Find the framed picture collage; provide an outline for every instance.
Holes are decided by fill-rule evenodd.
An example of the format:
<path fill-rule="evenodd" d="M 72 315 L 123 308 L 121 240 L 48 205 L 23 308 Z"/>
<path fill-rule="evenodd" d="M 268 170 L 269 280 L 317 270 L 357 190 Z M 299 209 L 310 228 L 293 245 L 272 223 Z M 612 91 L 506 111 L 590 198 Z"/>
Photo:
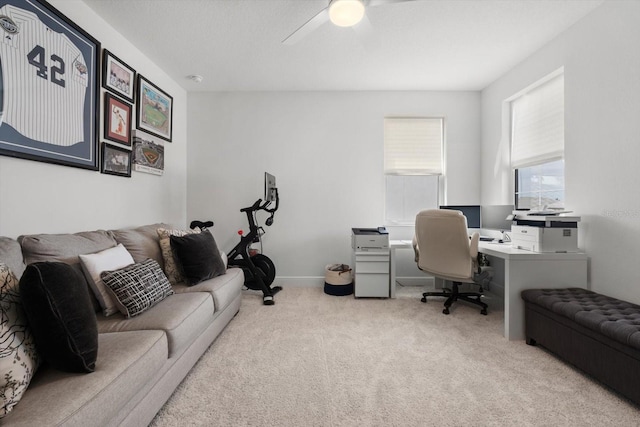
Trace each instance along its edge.
<path fill-rule="evenodd" d="M 164 142 L 172 142 L 173 98 L 109 50 L 101 48 L 101 43 L 44 0 L 2 0 L 0 6 L 0 155 L 100 171 L 105 174 L 130 177 L 133 170 L 162 176 L 164 168 Z"/>

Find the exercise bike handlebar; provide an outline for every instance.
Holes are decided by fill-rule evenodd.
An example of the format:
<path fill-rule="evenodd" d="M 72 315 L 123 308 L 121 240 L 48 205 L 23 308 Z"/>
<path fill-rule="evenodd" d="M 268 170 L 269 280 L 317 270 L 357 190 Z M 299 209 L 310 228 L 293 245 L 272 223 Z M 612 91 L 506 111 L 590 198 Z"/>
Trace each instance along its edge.
<path fill-rule="evenodd" d="M 271 201 L 265 201 L 263 203 L 262 199 L 258 199 L 252 206 L 240 209 L 240 212 L 255 212 L 259 210 L 263 210 L 269 213 L 273 214 L 278 210 L 279 204 L 279 197 L 278 193 L 277 188 L 274 190 L 276 194 L 275 207 L 271 209 L 267 208 L 271 203 Z"/>

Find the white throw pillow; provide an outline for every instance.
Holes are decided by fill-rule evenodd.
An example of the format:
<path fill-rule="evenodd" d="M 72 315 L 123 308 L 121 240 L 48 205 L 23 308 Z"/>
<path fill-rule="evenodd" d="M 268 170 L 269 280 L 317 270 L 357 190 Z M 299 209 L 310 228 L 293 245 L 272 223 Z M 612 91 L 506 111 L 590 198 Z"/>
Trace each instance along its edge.
<path fill-rule="evenodd" d="M 105 316 L 109 316 L 119 311 L 118 307 L 105 287 L 101 275 L 102 272 L 120 269 L 129 265 L 134 264 L 134 260 L 130 254 L 122 244 L 118 244 L 116 247 L 110 248 L 94 254 L 80 255 L 79 256 L 84 274 L 96 297 Z"/>
<path fill-rule="evenodd" d="M 19 295 L 19 283 L 17 279 L 6 265 L 0 263 L 0 314 L 1 318 L 0 327 L 0 394 L 1 398 L 0 419 L 8 414 L 19 401 L 26 390 L 39 364 L 39 358 L 35 344 L 35 340 L 27 324 L 27 319 L 22 307 Z"/>

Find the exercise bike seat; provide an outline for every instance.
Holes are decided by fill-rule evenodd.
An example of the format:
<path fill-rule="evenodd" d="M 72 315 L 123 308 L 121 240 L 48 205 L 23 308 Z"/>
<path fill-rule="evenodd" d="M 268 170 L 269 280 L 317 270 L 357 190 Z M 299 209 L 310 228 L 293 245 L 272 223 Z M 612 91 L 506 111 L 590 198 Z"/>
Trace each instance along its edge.
<path fill-rule="evenodd" d="M 214 222 L 212 221 L 208 221 L 204 222 L 196 220 L 195 220 L 190 223 L 190 228 L 193 229 L 197 227 L 201 229 L 206 228 L 212 227 L 214 224 Z"/>

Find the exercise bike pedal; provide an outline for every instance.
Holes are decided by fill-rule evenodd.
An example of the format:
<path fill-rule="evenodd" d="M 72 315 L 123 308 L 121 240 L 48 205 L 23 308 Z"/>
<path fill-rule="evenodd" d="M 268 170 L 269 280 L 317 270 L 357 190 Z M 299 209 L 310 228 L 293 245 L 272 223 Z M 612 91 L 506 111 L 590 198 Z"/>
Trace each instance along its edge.
<path fill-rule="evenodd" d="M 274 305 L 275 303 L 275 302 L 272 295 L 268 295 L 263 297 L 263 304 L 266 305 Z"/>
<path fill-rule="evenodd" d="M 283 289 L 281 286 L 275 286 L 270 288 L 271 290 L 272 295 L 274 295 Z"/>

